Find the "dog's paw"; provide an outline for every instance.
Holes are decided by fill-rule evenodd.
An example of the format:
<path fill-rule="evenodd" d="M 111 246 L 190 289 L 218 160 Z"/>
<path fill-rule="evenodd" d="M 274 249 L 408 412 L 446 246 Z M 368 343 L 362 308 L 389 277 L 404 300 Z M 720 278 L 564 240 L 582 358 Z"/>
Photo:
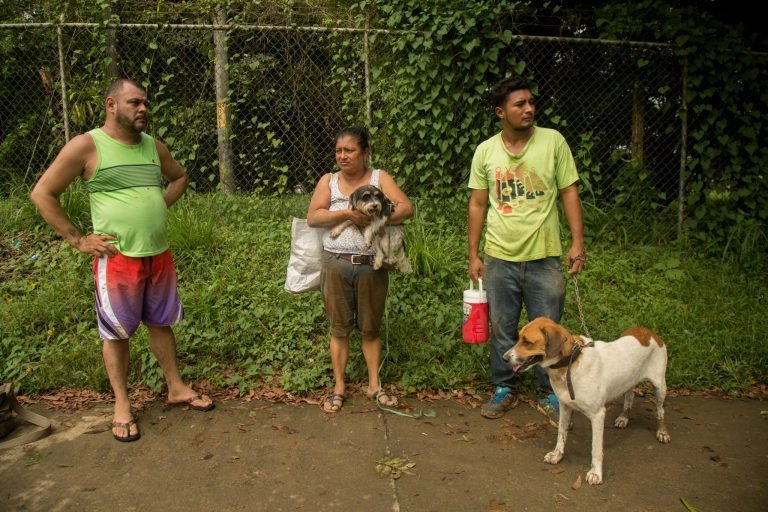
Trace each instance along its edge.
<path fill-rule="evenodd" d="M 671 437 L 668 432 L 664 429 L 659 429 L 656 433 L 656 437 L 659 442 L 665 444 L 669 443 L 671 441 Z"/>
<path fill-rule="evenodd" d="M 331 230 L 329 234 L 331 238 L 336 238 L 341 234 L 342 230 L 337 227 L 332 230 Z"/>
<path fill-rule="evenodd" d="M 623 415 L 618 416 L 614 422 L 614 427 L 617 428 L 621 429 L 626 428 L 629 423 L 629 419 L 626 415 L 622 414 Z"/>
<path fill-rule="evenodd" d="M 598 485 L 602 484 L 603 479 L 602 478 L 602 471 L 593 468 L 586 474 L 586 480 L 589 485 Z"/>
<path fill-rule="evenodd" d="M 562 460 L 564 453 L 558 450 L 553 450 L 545 455 L 544 460 L 545 462 L 553 465 L 558 463 Z"/>

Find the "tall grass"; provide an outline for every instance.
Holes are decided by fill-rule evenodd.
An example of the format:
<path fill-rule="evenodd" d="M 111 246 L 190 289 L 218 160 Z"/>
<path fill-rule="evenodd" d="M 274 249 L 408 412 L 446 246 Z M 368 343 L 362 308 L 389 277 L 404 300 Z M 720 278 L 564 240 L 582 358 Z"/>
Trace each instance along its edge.
<path fill-rule="evenodd" d="M 308 200 L 307 195 L 277 198 L 189 195 L 170 210 L 170 234 L 187 318 L 176 328 L 183 371 L 186 378 L 206 379 L 218 386 L 237 386 L 244 391 L 268 381 L 299 394 L 332 385 L 326 322 L 320 295 L 315 291 L 295 296 L 283 291 L 292 216 L 305 217 Z M 613 340 L 625 327 L 641 324 L 656 330 L 670 347 L 669 386 L 697 390 L 719 388 L 737 393 L 756 383 L 768 384 L 768 346 L 762 339 L 768 327 L 764 274 L 754 266 L 659 246 L 636 246 L 597 239 L 590 242 L 589 265 L 578 281 L 588 328 L 594 337 Z M 91 260 L 55 237 L 28 205 L 26 195 L 1 199 L 0 266 L 0 379 L 15 379 L 28 393 L 65 385 L 108 389 L 93 314 Z M 466 240 L 466 202 L 458 201 L 438 204 L 416 204 L 416 215 L 406 226 L 408 253 L 415 270 L 412 274 L 392 272 L 383 332 L 386 358 L 381 375 L 386 382 L 397 382 L 406 392 L 428 389 L 484 389 L 489 385 L 488 346 L 461 343 L 461 296 L 467 285 Z M 146 331 L 140 331 L 131 344 L 131 382 L 162 388 L 162 375 L 146 344 Z M 349 379 L 362 382 L 366 379 L 364 361 L 355 336 L 350 356 Z M 572 332 L 582 331 L 570 283 L 563 322 Z M 82 219 L 87 206 L 77 194 L 67 201 L 69 210 Z M 522 386 L 534 385 L 527 376 Z"/>
<path fill-rule="evenodd" d="M 23 231 L 32 231 L 39 225 L 40 219 L 33 204 L 29 201 L 28 196 L 29 190 L 26 188 L 16 188 L 14 193 L 7 197 L 0 197 L 0 236 L 9 237 L 15 233 L 19 233 Z"/>
<path fill-rule="evenodd" d="M 216 217 L 205 213 L 205 207 L 199 204 L 199 196 L 189 195 L 183 197 L 174 204 L 169 211 L 169 219 L 168 236 L 170 245 L 173 249 L 173 253 L 177 263 L 187 264 L 202 263 L 216 255 L 221 243 L 217 235 L 216 224 Z"/>
<path fill-rule="evenodd" d="M 414 216 L 408 223 L 406 229 L 406 245 L 408 256 L 416 274 L 421 275 L 434 275 L 449 267 L 448 262 L 461 261 L 466 260 L 466 241 L 456 234 L 460 231 L 456 229 L 456 215 L 449 218 L 440 215 L 435 212 L 431 213 L 423 208 L 415 201 L 415 209 Z"/>

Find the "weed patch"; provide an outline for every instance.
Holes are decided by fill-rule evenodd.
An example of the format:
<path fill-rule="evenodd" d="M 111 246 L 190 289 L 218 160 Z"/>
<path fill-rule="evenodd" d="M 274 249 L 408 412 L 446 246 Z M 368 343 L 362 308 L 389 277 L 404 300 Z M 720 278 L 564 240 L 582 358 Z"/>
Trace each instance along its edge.
<path fill-rule="evenodd" d="M 280 198 L 189 194 L 170 210 L 170 235 L 186 317 L 175 329 L 184 378 L 209 381 L 213 386 L 236 386 L 243 394 L 266 383 L 277 385 L 294 394 L 304 394 L 332 385 L 327 326 L 319 292 L 292 295 L 282 290 L 290 248 L 291 216 L 305 217 L 309 198 L 306 194 Z M 668 247 L 620 246 L 612 238 L 610 244 L 595 240 L 590 244 L 589 265 L 578 281 L 587 327 L 595 339 L 615 339 L 627 326 L 644 325 L 658 332 L 669 346 L 668 384 L 672 387 L 702 390 L 717 388 L 734 393 L 768 381 L 768 346 L 760 340 L 768 325 L 763 273 L 735 262 L 709 259 Z M 27 197 L 11 196 L 0 201 L 0 297 L 0 379 L 17 381 L 28 394 L 65 386 L 109 391 L 94 318 L 91 260 L 54 236 L 29 205 Z M 488 345 L 472 345 L 461 342 L 461 299 L 468 280 L 466 261 L 466 203 L 458 200 L 438 205 L 417 203 L 417 215 L 406 224 L 407 249 L 415 271 L 411 274 L 392 273 L 383 332 L 383 381 L 397 383 L 405 393 L 429 390 L 488 390 L 489 384 Z M 131 384 L 161 391 L 164 384 L 160 367 L 149 349 L 144 328 L 131 341 Z M 367 378 L 358 336 L 353 336 L 349 364 L 349 381 L 364 383 Z M 574 333 L 582 331 L 570 280 L 563 324 Z M 75 194 L 67 206 L 85 223 L 87 204 Z M 523 376 L 522 391 L 534 390 L 535 383 L 531 375 Z"/>

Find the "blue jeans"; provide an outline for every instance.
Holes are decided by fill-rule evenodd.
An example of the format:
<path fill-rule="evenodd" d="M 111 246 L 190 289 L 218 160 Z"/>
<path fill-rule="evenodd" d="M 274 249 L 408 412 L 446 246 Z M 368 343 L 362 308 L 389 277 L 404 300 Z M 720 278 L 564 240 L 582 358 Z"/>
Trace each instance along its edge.
<path fill-rule="evenodd" d="M 515 345 L 518 340 L 518 325 L 524 305 L 529 321 L 541 316 L 547 317 L 559 323 L 563 312 L 566 286 L 559 257 L 551 257 L 525 262 L 510 262 L 486 255 L 484 261 L 484 286 L 487 293 L 489 308 L 491 352 L 491 382 L 496 386 L 514 387 L 516 378 L 509 364 L 504 361 L 502 357 L 505 352 Z M 540 390 L 551 392 L 551 386 L 545 370 L 537 365 L 535 369 Z"/>

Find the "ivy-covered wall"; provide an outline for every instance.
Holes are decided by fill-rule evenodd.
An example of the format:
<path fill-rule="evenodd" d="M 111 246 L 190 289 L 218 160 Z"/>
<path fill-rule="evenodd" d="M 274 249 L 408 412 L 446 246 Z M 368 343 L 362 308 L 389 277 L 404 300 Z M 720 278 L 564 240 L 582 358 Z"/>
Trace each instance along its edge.
<path fill-rule="evenodd" d="M 30 186 L 65 142 L 61 81 L 67 84 L 69 127 L 74 135 L 99 124 L 110 69 L 146 83 L 153 103 L 151 133 L 165 140 L 190 174 L 199 192 L 216 192 L 219 182 L 214 78 L 214 45 L 210 25 L 222 11 L 227 21 L 233 170 L 240 191 L 268 194 L 307 192 L 333 165 L 333 135 L 347 123 L 371 123 L 375 164 L 389 169 L 411 196 L 464 201 L 469 164 L 475 146 L 498 129 L 484 98 L 489 85 L 509 73 L 527 74 L 537 86 L 540 125 L 558 128 L 571 145 L 578 162 L 590 236 L 616 242 L 662 243 L 688 240 L 714 254 L 758 255 L 768 253 L 768 198 L 765 181 L 768 104 L 768 46 L 760 36 L 709 8 L 723 3 L 691 7 L 668 1 L 566 3 L 500 0 L 386 0 L 351 2 L 141 1 L 7 0 L 0 15 L 0 179 L 3 192 Z M 91 23 L 88 27 L 76 25 L 36 27 L 17 25 L 61 22 Z M 209 29 L 189 29 L 194 24 L 209 24 Z M 138 28 L 133 23 L 160 24 Z"/>

